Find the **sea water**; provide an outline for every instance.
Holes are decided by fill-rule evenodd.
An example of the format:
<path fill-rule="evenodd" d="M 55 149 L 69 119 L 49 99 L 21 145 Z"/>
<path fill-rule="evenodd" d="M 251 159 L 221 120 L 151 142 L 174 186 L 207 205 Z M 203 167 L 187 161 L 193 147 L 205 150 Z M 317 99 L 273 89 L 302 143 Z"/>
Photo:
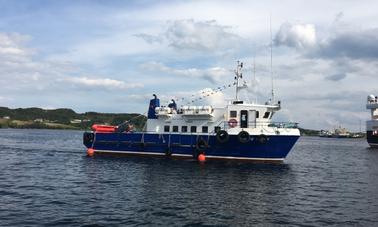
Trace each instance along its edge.
<path fill-rule="evenodd" d="M 339 226 L 359 225 L 364 226 L 378 226 L 378 150 L 370 149 L 364 139 L 340 139 L 309 137 L 301 137 L 283 164 L 268 164 L 221 162 L 207 162 L 203 164 L 193 161 L 130 157 L 123 158 L 87 157 L 85 148 L 82 144 L 82 131 L 0 129 L 0 226 L 124 226 L 128 225 L 167 226 L 263 226 L 271 225 L 312 226 L 334 225 Z"/>

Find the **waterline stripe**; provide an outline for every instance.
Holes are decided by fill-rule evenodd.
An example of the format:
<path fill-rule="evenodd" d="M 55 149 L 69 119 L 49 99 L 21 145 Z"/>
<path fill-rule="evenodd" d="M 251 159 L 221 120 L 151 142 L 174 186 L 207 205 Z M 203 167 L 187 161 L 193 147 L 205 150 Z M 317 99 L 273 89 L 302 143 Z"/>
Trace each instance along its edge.
<path fill-rule="evenodd" d="M 150 155 L 161 156 L 165 156 L 165 153 L 146 152 L 139 152 L 127 151 L 123 151 L 107 150 L 96 150 L 95 148 L 95 154 L 96 152 L 105 153 L 111 153 L 128 154 L 137 154 Z"/>
<path fill-rule="evenodd" d="M 222 156 L 206 155 L 206 158 L 213 159 L 221 159 L 240 160 L 248 160 L 267 161 L 282 161 L 285 159 L 283 158 L 258 158 L 242 157 Z M 123 151 L 103 150 L 95 150 L 95 154 L 97 152 L 104 153 L 130 154 L 150 155 L 157 156 L 163 156 L 167 155 L 165 153 L 145 152 L 124 151 Z M 172 156 L 181 157 L 188 157 L 192 158 L 192 155 L 184 154 L 172 154 Z"/>
<path fill-rule="evenodd" d="M 216 156 L 206 155 L 206 158 L 223 159 L 227 159 L 242 160 L 252 160 L 269 161 L 282 161 L 285 159 L 283 158 L 256 158 L 244 157 L 240 157 L 224 156 Z"/>

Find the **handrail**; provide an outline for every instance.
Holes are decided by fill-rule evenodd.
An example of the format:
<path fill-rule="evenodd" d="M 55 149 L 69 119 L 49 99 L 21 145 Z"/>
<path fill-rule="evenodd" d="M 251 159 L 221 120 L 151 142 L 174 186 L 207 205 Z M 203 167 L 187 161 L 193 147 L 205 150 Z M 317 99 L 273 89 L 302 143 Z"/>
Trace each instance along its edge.
<path fill-rule="evenodd" d="M 298 128 L 298 123 L 294 122 L 261 122 L 249 121 L 247 125 L 248 127 L 246 128 L 257 128 L 262 127 L 262 128 L 266 127 L 273 128 L 282 128 L 287 129 L 294 128 Z M 224 121 L 222 122 L 224 125 L 224 129 L 236 128 L 240 128 L 241 124 L 240 122 L 235 123 L 235 127 L 231 127 L 228 123 L 228 121 Z"/>
<path fill-rule="evenodd" d="M 294 129 L 298 128 L 298 123 L 294 122 L 261 122 L 249 121 L 247 125 L 248 127 L 244 129 L 248 129 L 255 128 L 266 130 L 279 129 Z M 219 124 L 218 124 L 206 133 L 199 132 L 191 133 L 192 132 L 188 132 L 182 133 L 186 135 L 189 134 L 195 135 L 200 134 L 207 134 L 211 135 L 216 133 L 215 128 L 216 127 L 220 127 L 220 130 L 226 130 L 234 128 L 240 129 L 240 122 L 237 122 L 234 127 L 231 127 L 228 122 L 229 121 L 220 121 Z M 167 133 L 163 132 L 165 133 L 158 133 L 161 134 L 180 134 L 183 132 L 171 132 Z M 138 133 L 157 133 L 157 132 L 153 130 L 154 131 L 141 131 Z M 131 132 L 128 133 L 138 132 L 138 131 L 135 131 Z"/>

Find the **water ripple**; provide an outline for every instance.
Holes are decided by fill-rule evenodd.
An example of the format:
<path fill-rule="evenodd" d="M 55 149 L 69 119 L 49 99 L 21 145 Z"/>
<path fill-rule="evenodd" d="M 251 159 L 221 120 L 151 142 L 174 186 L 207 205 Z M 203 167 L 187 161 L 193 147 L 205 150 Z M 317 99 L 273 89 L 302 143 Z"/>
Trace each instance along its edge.
<path fill-rule="evenodd" d="M 202 166 L 193 161 L 187 161 L 146 158 L 89 158 L 85 156 L 85 150 L 81 143 L 81 132 L 73 131 L 38 130 L 22 130 L 0 129 L 0 226 L 176 226 L 268 226 L 272 225 L 309 226 L 320 226 L 324 225 L 345 226 L 355 225 L 364 226 L 378 225 L 378 150 L 368 149 L 365 140 L 342 140 L 305 137 L 301 138 L 284 164 L 275 165 L 223 162 L 209 162 Z"/>

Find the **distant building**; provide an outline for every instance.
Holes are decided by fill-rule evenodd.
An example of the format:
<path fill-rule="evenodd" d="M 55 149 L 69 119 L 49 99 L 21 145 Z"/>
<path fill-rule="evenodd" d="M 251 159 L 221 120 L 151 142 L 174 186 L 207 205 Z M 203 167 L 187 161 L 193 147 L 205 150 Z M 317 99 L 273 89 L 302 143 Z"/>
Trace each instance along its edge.
<path fill-rule="evenodd" d="M 82 120 L 78 119 L 74 119 L 69 122 L 72 124 L 78 124 L 82 123 Z"/>
<path fill-rule="evenodd" d="M 42 123 L 44 120 L 42 118 L 38 118 L 33 121 L 37 123 Z"/>
<path fill-rule="evenodd" d="M 8 116 L 3 116 L 3 119 L 9 120 L 11 118 Z"/>

